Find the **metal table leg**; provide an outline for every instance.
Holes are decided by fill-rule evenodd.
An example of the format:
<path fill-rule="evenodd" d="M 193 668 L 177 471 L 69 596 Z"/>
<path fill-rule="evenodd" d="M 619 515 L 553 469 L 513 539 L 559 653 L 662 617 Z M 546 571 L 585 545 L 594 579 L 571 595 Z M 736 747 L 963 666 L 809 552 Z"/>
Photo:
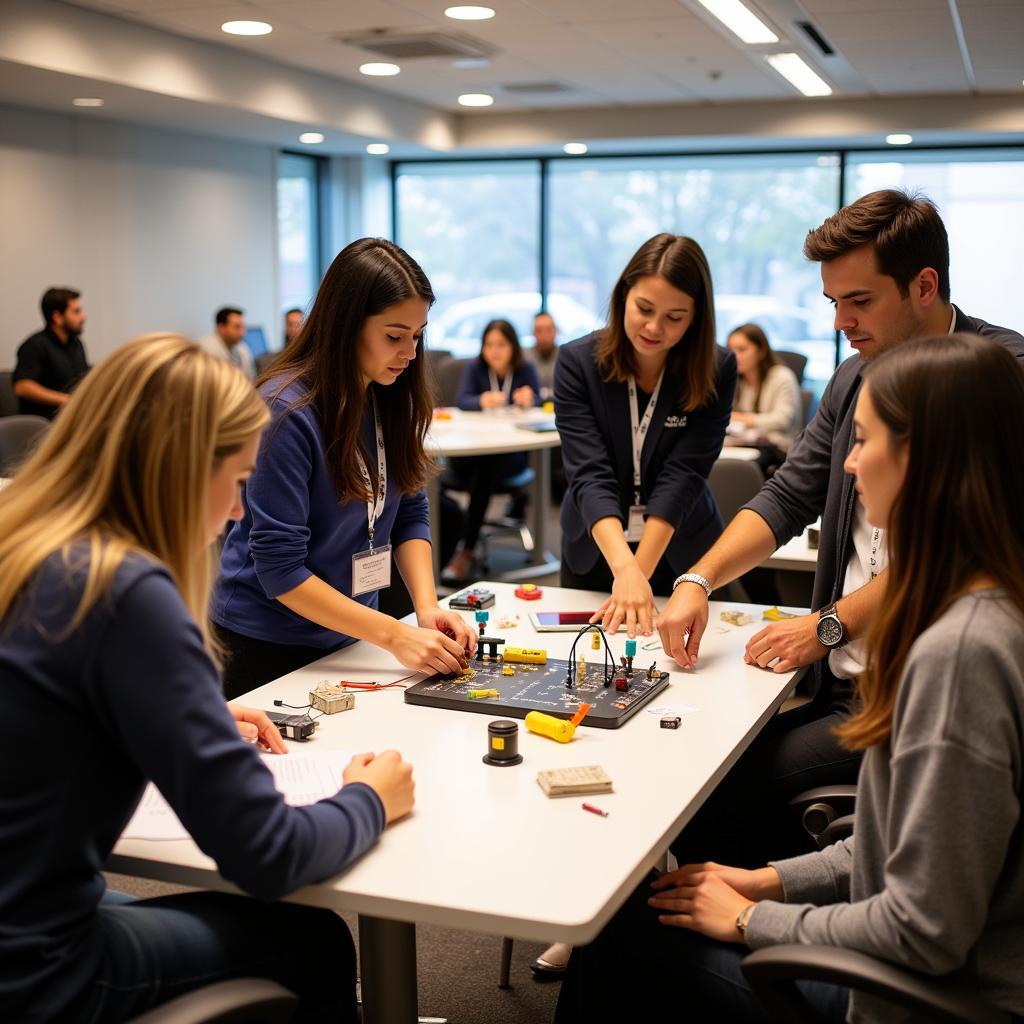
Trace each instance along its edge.
<path fill-rule="evenodd" d="M 415 924 L 359 915 L 360 974 L 363 1004 L 363 1024 L 417 1024 L 418 1016 L 416 949 Z"/>
<path fill-rule="evenodd" d="M 500 580 L 512 582 L 532 579 L 539 575 L 544 575 L 558 571 L 560 562 L 548 549 L 547 523 L 550 501 L 550 448 L 542 448 L 529 451 L 530 465 L 534 472 L 534 480 L 530 486 L 530 525 L 534 540 L 534 549 L 529 555 L 527 563 L 523 568 L 510 570 L 500 574 Z"/>

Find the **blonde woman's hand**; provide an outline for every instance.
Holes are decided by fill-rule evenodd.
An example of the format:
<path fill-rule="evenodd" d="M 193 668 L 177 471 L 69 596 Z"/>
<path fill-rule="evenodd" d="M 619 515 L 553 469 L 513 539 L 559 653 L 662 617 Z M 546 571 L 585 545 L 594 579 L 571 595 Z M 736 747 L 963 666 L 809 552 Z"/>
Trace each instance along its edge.
<path fill-rule="evenodd" d="M 264 711 L 230 703 L 226 705 L 235 722 L 242 738 L 250 742 L 256 742 L 261 749 L 278 754 L 288 754 L 288 749 L 284 743 L 279 731 Z"/>
<path fill-rule="evenodd" d="M 384 807 L 386 822 L 389 825 L 410 813 L 414 803 L 413 767 L 395 750 L 389 750 L 377 755 L 370 753 L 356 755 L 343 772 L 343 785 L 359 782 L 368 785 L 376 792 Z"/>

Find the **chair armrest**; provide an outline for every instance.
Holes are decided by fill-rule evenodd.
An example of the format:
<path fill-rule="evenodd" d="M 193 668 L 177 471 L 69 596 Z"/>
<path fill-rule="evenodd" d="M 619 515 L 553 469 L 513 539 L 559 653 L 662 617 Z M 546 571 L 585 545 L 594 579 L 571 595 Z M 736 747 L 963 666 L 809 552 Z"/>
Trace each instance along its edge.
<path fill-rule="evenodd" d="M 855 784 L 838 784 L 816 787 L 799 793 L 788 802 L 790 807 L 799 807 L 815 803 L 842 804 L 847 802 L 852 806 L 855 801 L 857 788 Z"/>
<path fill-rule="evenodd" d="M 832 947 L 793 944 L 768 947 L 750 954 L 742 962 L 742 970 L 751 986 L 768 1009 L 783 1019 L 810 1023 L 819 1019 L 795 985 L 797 979 L 820 981 L 847 987 L 890 1002 L 923 1015 L 926 1019 L 947 1024 L 1007 1024 L 1009 1015 L 993 1007 L 959 982 L 918 973 L 858 952 Z"/>
<path fill-rule="evenodd" d="M 282 986 L 267 979 L 253 978 L 240 978 L 212 984 L 180 996 L 133 1019 L 132 1024 L 251 1024 L 254 1020 L 264 1024 L 287 1024 L 292 1021 L 299 1006 L 298 997 Z"/>
<path fill-rule="evenodd" d="M 855 819 L 853 815 L 845 815 L 832 820 L 825 829 L 816 839 L 819 849 L 823 849 L 853 835 Z"/>

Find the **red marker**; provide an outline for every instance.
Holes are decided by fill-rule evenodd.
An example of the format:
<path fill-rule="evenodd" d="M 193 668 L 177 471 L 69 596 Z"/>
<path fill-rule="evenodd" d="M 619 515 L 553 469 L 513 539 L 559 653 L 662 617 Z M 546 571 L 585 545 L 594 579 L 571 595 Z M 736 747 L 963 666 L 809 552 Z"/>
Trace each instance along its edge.
<path fill-rule="evenodd" d="M 586 811 L 602 817 L 607 817 L 610 813 L 593 805 L 584 802 L 581 807 Z"/>

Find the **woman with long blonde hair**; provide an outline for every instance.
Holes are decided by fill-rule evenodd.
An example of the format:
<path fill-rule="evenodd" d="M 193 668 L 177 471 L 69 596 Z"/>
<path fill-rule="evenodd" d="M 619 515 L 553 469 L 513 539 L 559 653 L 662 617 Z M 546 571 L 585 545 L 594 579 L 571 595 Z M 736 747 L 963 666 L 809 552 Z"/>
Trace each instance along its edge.
<path fill-rule="evenodd" d="M 0 794 L 0 1018 L 22 1021 L 122 1021 L 207 982 L 244 974 L 274 978 L 301 996 L 303 1020 L 355 1020 L 354 953 L 347 927 L 331 913 L 223 894 L 199 893 L 114 904 L 104 898 L 103 864 L 137 804 L 147 780 L 154 781 L 202 850 L 214 859 L 225 878 L 265 901 L 332 874 L 369 848 L 386 825 L 412 806 L 411 768 L 394 752 L 356 757 L 344 772 L 345 788 L 333 797 L 301 809 L 286 806 L 255 749 L 238 735 L 245 728 L 275 752 L 286 750 L 264 713 L 226 708 L 206 628 L 212 545 L 227 519 L 240 517 L 240 486 L 251 471 L 268 412 L 244 375 L 179 336 L 149 335 L 124 345 L 91 372 L 64 407 L 45 438 L 0 496 L 0 710 L 8 723 Z"/>
<path fill-rule="evenodd" d="M 857 400 L 854 444 L 844 466 L 855 478 L 869 524 L 889 531 L 890 568 L 884 600 L 868 634 L 866 673 L 859 679 L 857 711 L 836 731 L 847 748 L 865 751 L 858 782 L 854 836 L 818 852 L 775 862 L 753 871 L 711 863 L 685 865 L 644 887 L 592 947 L 577 952 L 559 1002 L 558 1022 L 618 1020 L 625 1001 L 634 1019 L 684 1021 L 681 993 L 705 1016 L 743 1022 L 771 1019 L 742 978 L 742 948 L 798 943 L 859 951 L 933 977 L 949 976 L 1017 1021 L 1024 1015 L 1024 834 L 1020 828 L 1024 787 L 1024 539 L 1018 520 L 1024 504 L 1024 465 L 1014 443 L 1024 435 L 1024 370 L 1003 346 L 972 335 L 956 334 L 901 343 L 867 366 Z M 802 992 L 823 1021 L 904 1021 L 911 1015 L 874 997 L 823 983 L 801 983 Z M 616 979 L 636 977 L 634 963 L 653 979 L 638 994 Z"/>

